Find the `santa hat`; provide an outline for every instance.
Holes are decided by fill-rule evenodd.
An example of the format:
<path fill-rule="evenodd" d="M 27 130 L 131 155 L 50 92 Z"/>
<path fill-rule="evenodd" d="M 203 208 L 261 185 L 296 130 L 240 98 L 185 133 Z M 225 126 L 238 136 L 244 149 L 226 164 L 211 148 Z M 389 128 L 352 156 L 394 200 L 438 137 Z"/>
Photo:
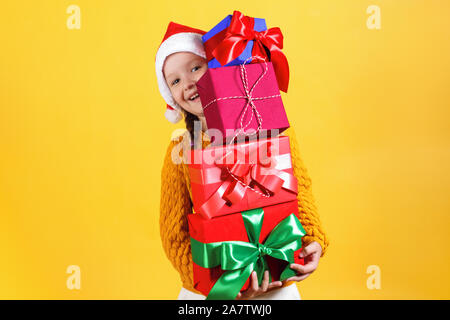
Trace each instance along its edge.
<path fill-rule="evenodd" d="M 164 62 L 169 55 L 179 52 L 190 52 L 205 58 L 206 56 L 202 40 L 202 36 L 206 32 L 172 22 L 170 22 L 165 35 L 159 48 L 156 55 L 155 64 L 157 79 L 160 92 L 167 104 L 165 116 L 170 122 L 175 123 L 179 122 L 182 118 L 181 108 L 176 103 L 173 98 L 169 88 L 166 83 L 163 72 Z"/>

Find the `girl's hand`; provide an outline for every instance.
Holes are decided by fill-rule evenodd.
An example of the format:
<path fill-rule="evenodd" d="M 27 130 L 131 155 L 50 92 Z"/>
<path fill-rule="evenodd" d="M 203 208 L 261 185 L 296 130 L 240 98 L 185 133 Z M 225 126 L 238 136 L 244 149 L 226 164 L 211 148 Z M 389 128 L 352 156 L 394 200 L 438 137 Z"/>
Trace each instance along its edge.
<path fill-rule="evenodd" d="M 322 248 L 318 242 L 313 241 L 304 248 L 302 250 L 300 254 L 299 253 L 300 258 L 304 258 L 305 265 L 295 264 L 291 264 L 290 267 L 300 275 L 283 280 L 285 281 L 276 281 L 269 284 L 269 276 L 268 271 L 265 271 L 263 281 L 259 287 L 256 273 L 254 270 L 251 275 L 249 288 L 245 291 L 238 294 L 236 298 L 237 300 L 248 299 L 261 295 L 271 290 L 282 286 L 283 282 L 290 281 L 301 281 L 305 279 L 313 272 L 317 269 L 321 254 L 322 254 Z"/>
<path fill-rule="evenodd" d="M 300 258 L 304 258 L 305 264 L 306 265 L 294 264 L 289 265 L 292 269 L 298 273 L 297 276 L 286 279 L 285 281 L 301 281 L 307 278 L 313 272 L 317 269 L 320 257 L 322 253 L 322 249 L 321 245 L 317 242 L 313 241 L 304 248 L 302 250 L 300 254 L 299 253 Z"/>
<path fill-rule="evenodd" d="M 255 271 L 252 272 L 250 279 L 250 284 L 249 288 L 245 291 L 238 293 L 236 300 L 242 300 L 249 299 L 260 295 L 265 293 L 271 290 L 282 286 L 282 281 L 275 281 L 269 284 L 269 272 L 266 270 L 260 287 L 258 283 L 257 275 Z"/>

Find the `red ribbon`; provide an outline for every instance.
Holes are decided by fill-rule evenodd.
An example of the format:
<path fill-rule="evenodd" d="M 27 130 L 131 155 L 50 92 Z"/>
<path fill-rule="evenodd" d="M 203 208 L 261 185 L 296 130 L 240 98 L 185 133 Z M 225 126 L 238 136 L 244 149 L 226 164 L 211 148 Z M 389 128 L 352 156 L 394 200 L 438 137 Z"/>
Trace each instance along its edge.
<path fill-rule="evenodd" d="M 210 218 L 214 217 L 217 212 L 225 205 L 231 205 L 239 202 L 243 200 L 248 189 L 267 197 L 273 196 L 283 188 L 291 192 L 297 192 L 297 179 L 293 175 L 277 169 L 275 169 L 276 164 L 274 158 L 267 152 L 259 152 L 259 156 L 255 153 L 264 148 L 268 151 L 271 146 L 269 141 L 262 143 L 258 148 L 250 150 L 242 151 L 235 148 L 215 160 L 215 164 L 222 169 L 221 179 L 223 182 L 210 198 L 201 206 L 200 212 Z M 258 191 L 251 187 L 251 185 L 257 185 L 264 193 Z M 256 163 L 252 163 L 248 160 L 256 159 Z"/>
<path fill-rule="evenodd" d="M 258 32 L 253 29 L 254 25 L 254 18 L 244 16 L 240 11 L 234 11 L 230 25 L 227 29 L 227 32 L 222 42 L 213 50 L 212 54 L 220 64 L 224 66 L 238 57 L 245 49 L 249 41 L 254 40 L 252 52 L 252 56 L 258 57 L 269 60 L 273 63 L 280 91 L 287 92 L 289 80 L 289 66 L 286 58 L 281 50 L 283 47 L 283 36 L 279 27 L 271 28 L 265 31 Z M 268 55 L 267 50 L 271 53 Z"/>

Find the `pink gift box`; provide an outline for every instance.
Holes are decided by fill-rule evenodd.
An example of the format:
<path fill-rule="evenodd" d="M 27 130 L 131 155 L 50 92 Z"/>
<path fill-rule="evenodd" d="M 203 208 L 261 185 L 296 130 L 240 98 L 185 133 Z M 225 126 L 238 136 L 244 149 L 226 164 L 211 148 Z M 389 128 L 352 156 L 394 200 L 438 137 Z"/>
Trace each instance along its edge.
<path fill-rule="evenodd" d="M 255 132 L 260 124 L 260 133 L 265 131 L 268 137 L 273 136 L 269 130 L 276 129 L 278 134 L 289 128 L 289 124 L 280 93 L 272 62 L 249 64 L 243 66 L 232 66 L 213 69 L 208 69 L 204 75 L 199 79 L 196 85 L 200 96 L 208 129 L 216 129 L 221 132 L 224 140 L 234 136 L 235 130 L 244 127 L 243 135 L 247 135 Z M 253 99 L 253 103 L 257 111 L 253 110 L 250 104 L 247 105 L 249 95 Z M 246 81 L 249 94 L 245 91 L 244 82 Z M 245 68 L 244 77 L 241 68 Z M 215 137 L 211 136 L 214 142 Z"/>

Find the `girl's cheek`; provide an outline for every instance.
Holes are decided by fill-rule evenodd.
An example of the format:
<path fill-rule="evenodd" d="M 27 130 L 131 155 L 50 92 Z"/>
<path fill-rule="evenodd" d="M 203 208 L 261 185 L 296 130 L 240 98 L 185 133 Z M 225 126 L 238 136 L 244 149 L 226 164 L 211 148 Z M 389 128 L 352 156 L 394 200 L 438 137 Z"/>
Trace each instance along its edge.
<path fill-rule="evenodd" d="M 183 103 L 183 98 L 181 92 L 177 92 L 176 95 L 173 96 L 177 98 L 176 99 L 179 104 L 182 103 Z"/>

